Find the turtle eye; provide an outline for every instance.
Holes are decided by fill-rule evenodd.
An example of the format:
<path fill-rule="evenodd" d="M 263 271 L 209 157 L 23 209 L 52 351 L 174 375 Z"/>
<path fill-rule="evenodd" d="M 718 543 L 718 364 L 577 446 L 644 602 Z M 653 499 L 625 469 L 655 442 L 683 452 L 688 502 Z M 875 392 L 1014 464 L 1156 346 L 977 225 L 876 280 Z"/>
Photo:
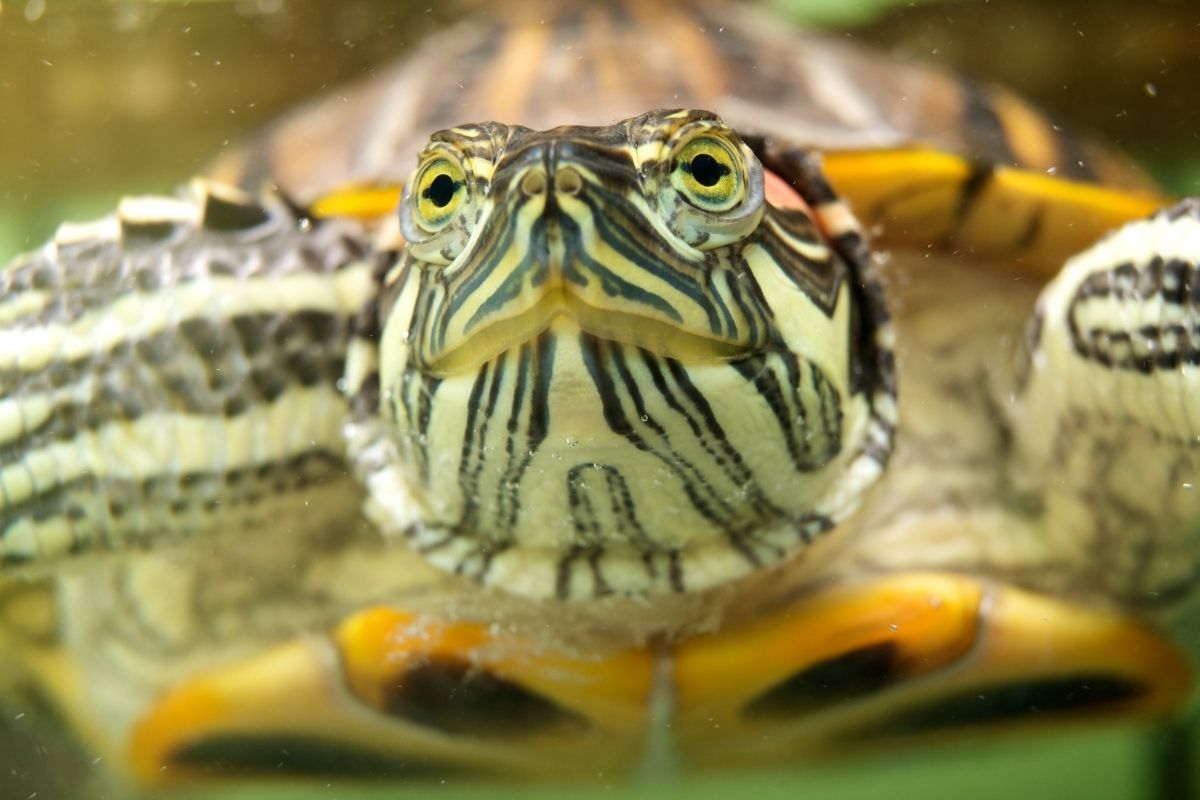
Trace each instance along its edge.
<path fill-rule="evenodd" d="M 435 233 L 445 227 L 464 204 L 467 187 L 466 176 L 461 165 L 443 155 L 432 159 L 420 168 L 414 181 L 411 199 L 413 219 L 426 232 Z"/>
<path fill-rule="evenodd" d="M 704 211 L 720 213 L 732 209 L 745 195 L 745 175 L 741 160 L 730 145 L 722 139 L 711 135 L 693 137 L 682 145 L 673 157 L 671 171 L 671 181 L 676 190 L 692 205 Z"/>

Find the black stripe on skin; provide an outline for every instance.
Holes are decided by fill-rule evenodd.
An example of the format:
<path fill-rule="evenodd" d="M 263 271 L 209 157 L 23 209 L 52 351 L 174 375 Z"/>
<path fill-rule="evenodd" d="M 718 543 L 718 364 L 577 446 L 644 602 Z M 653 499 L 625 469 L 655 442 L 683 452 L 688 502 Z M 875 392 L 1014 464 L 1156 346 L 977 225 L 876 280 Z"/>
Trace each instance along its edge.
<path fill-rule="evenodd" d="M 471 535 L 480 533 L 478 516 L 479 478 L 484 467 L 488 430 L 498 401 L 500 384 L 503 380 L 504 364 L 507 354 L 491 362 L 486 363 L 479 369 L 469 397 L 464 426 L 464 438 L 459 460 L 458 481 L 463 500 L 463 516 L 454 527 L 456 531 Z"/>
<path fill-rule="evenodd" d="M 423 375 L 418 387 L 419 394 L 416 412 L 414 419 L 417 427 L 419 448 L 422 455 L 423 474 L 428 475 L 429 465 L 429 456 L 428 449 L 429 435 L 436 395 L 442 383 L 441 379 L 435 377 Z"/>
<path fill-rule="evenodd" d="M 1142 326 L 1136 332 L 1092 330 L 1089 342 L 1073 337 L 1074 348 L 1077 354 L 1084 358 L 1114 369 L 1131 370 L 1147 375 L 1159 370 L 1176 371 L 1182 366 L 1200 366 L 1200 349 L 1190 344 L 1190 340 L 1200 340 L 1200 323 L 1189 326 L 1175 325 L 1164 327 Z M 1132 345 L 1135 341 L 1160 342 L 1166 335 L 1174 336 L 1178 343 L 1176 349 L 1164 350 L 1160 344 L 1149 355 L 1135 355 Z M 1119 357 L 1112 354 L 1118 345 L 1128 345 L 1129 355 Z"/>
<path fill-rule="evenodd" d="M 752 471 L 746 464 L 740 453 L 724 435 L 723 430 L 716 434 L 698 421 L 696 416 L 684 407 L 676 391 L 670 385 L 660 365 L 669 360 L 662 360 L 647 351 L 640 351 L 642 365 L 646 368 L 655 390 L 667 404 L 687 425 L 692 435 L 713 463 L 720 466 L 725 477 L 734 485 L 743 489 L 760 517 L 778 516 L 779 511 L 762 492 Z M 697 475 L 699 480 L 707 487 L 707 482 L 701 472 L 693 465 L 679 458 L 672 449 L 672 456 Z M 710 443 L 709 436 L 716 440 L 717 449 Z M 678 387 L 678 378 L 671 369 L 673 379 Z M 640 416 L 650 416 L 639 407 Z M 701 398 L 705 408 L 711 413 L 706 401 Z M 669 441 L 664 430 L 662 434 L 669 447 Z M 732 520 L 732 513 L 726 508 L 726 515 Z M 685 387 L 681 387 L 685 396 L 689 394 Z M 677 362 L 669 362 L 668 369 Z"/>
<path fill-rule="evenodd" d="M 654 449 L 635 429 L 632 423 L 625 414 L 607 365 L 608 355 L 605 351 L 610 344 L 585 334 L 580 337 L 582 359 L 591 376 L 602 404 L 606 422 L 611 430 L 624 438 L 637 449 L 655 456 L 681 481 L 684 491 L 697 513 L 716 527 L 723 529 L 727 528 L 733 516 L 727 505 L 722 502 L 713 487 L 703 480 L 697 486 L 685 472 L 680 460 L 670 458 Z M 688 473 L 702 474 L 688 463 Z M 721 510 L 714 509 L 709 501 L 714 501 Z"/>
<path fill-rule="evenodd" d="M 673 259 L 668 263 L 669 251 L 644 240 L 628 238 L 628 234 L 645 221 L 624 213 L 624 204 L 617 195 L 609 195 L 600 203 L 593 195 L 603 195 L 603 191 L 590 186 L 578 198 L 589 207 L 597 234 L 608 245 L 643 270 L 664 281 L 705 312 L 710 330 L 715 337 L 727 336 L 716 310 L 710 306 L 698 278 L 704 265 L 690 265 L 695 275 L 685 275 L 678 261 Z M 582 244 L 578 224 L 573 218 L 565 215 L 560 220 L 566 252 L 564 256 L 564 278 L 579 285 L 587 285 L 589 275 L 599 281 L 607 294 L 635 301 L 661 312 L 677 322 L 682 322 L 682 317 L 677 310 L 660 297 L 622 278 L 592 256 Z"/>
<path fill-rule="evenodd" d="M 559 599 L 567 599 L 571 597 L 572 569 L 573 563 L 581 558 L 586 560 L 593 579 L 592 597 L 602 597 L 610 595 L 614 592 L 600 568 L 600 561 L 607 550 L 603 547 L 572 545 L 560 559 L 556 569 L 555 594 Z"/>
<path fill-rule="evenodd" d="M 1185 303 L 1200 304 L 1200 265 L 1180 259 L 1167 260 L 1157 254 L 1150 257 L 1146 264 L 1138 265 L 1131 262 L 1123 262 L 1104 271 L 1091 274 L 1078 286 L 1072 303 L 1098 298 L 1116 297 L 1119 301 L 1142 302 L 1158 297 L 1168 304 L 1181 305 Z"/>
<path fill-rule="evenodd" d="M 1195 366 L 1200 362 L 1200 295 L 1200 269 L 1194 264 L 1178 259 L 1165 260 L 1156 254 L 1145 265 L 1139 266 L 1126 262 L 1105 271 L 1091 274 L 1078 286 L 1067 309 L 1066 320 L 1073 348 L 1079 356 L 1111 368 L 1150 374 L 1158 370 L 1175 370 L 1184 365 Z M 1169 324 L 1145 324 L 1133 330 L 1116 330 L 1100 327 L 1082 328 L 1079 319 L 1080 309 L 1092 301 L 1111 298 L 1132 306 L 1157 298 L 1168 308 L 1190 307 L 1192 318 Z M 1135 352 L 1133 345 L 1138 340 L 1145 342 L 1141 356 Z M 1169 336 L 1174 338 L 1175 346 L 1168 349 L 1162 344 Z"/>
<path fill-rule="evenodd" d="M 840 429 L 841 410 L 835 393 L 829 393 L 830 384 L 818 367 L 809 362 L 801 362 L 790 352 L 782 351 L 734 362 L 730 365 L 748 382 L 752 383 L 776 421 L 794 467 L 798 472 L 810 472 L 820 469 L 836 456 L 840 449 L 841 436 Z M 813 452 L 808 445 L 811 437 L 805 432 L 821 425 L 823 438 L 833 446 L 821 452 Z M 817 408 L 807 407 L 801 399 L 802 384 L 807 371 L 811 388 L 818 398 Z M 783 369 L 783 380 L 777 372 L 776 365 Z"/>
<path fill-rule="evenodd" d="M 769 346 L 777 346 L 779 341 L 773 315 L 759 286 L 748 269 L 741 269 L 736 272 L 729 270 L 713 271 L 708 281 L 712 282 L 719 274 L 726 287 L 727 294 L 732 297 L 737 309 L 746 322 L 745 339 L 754 342 L 763 342 Z"/>
<path fill-rule="evenodd" d="M 768 359 L 766 355 L 735 361 L 731 365 L 746 381 L 753 384 L 759 396 L 767 406 L 778 425 L 794 467 L 798 471 L 810 471 L 815 468 L 800 456 L 798 439 L 804 434 L 798 433 L 793 420 L 793 414 L 785 400 L 778 376 L 767 363 Z M 785 362 L 789 386 L 795 386 L 799 379 L 795 374 L 800 366 L 793 356 Z M 801 429 L 807 429 L 810 424 L 803 404 L 797 402 L 795 414 L 799 416 Z"/>
<path fill-rule="evenodd" d="M 742 555 L 751 566 L 757 569 L 763 565 L 762 557 L 754 550 L 751 541 L 769 550 L 774 561 L 785 555 L 782 549 L 761 539 L 758 535 L 770 520 L 759 508 L 755 519 L 734 519 L 732 524 L 725 524 L 722 531 L 734 549 Z M 666 359 L 668 370 L 677 385 L 699 413 L 707 431 L 722 445 L 727 445 L 726 451 L 744 468 L 744 460 L 728 440 L 706 399 L 692 381 L 683 365 L 673 359 Z M 752 492 L 758 497 L 763 497 L 761 489 L 755 485 Z M 770 511 L 779 514 L 778 510 L 771 507 Z"/>
<path fill-rule="evenodd" d="M 607 496 L 612 519 L 617 523 L 617 533 L 623 537 L 626 545 L 632 546 L 638 550 L 647 573 L 654 576 L 653 552 L 658 549 L 646 534 L 636 515 L 636 510 L 628 484 L 619 470 L 609 465 L 584 463 L 573 466 L 567 473 L 568 503 L 577 540 L 560 558 L 556 572 L 556 595 L 564 599 L 571 596 L 572 565 L 580 558 L 586 559 L 593 577 L 593 596 L 604 596 L 614 592 L 600 570 L 600 561 L 607 549 L 606 545 L 611 539 L 611 534 L 601 533 L 600 524 L 595 511 L 593 492 L 583 490 L 594 485 L 585 479 L 588 473 L 600 473 L 604 480 L 604 492 Z"/>
<path fill-rule="evenodd" d="M 702 432 L 695 438 L 713 463 L 718 466 L 727 480 L 746 494 L 750 503 L 759 515 L 775 515 L 780 512 L 763 494 L 752 471 L 747 466 L 736 448 L 726 439 L 716 437 L 716 449 Z M 646 407 L 640 386 L 629 366 L 623 346 L 610 342 L 608 353 L 619 378 L 634 406 L 636 417 L 660 438 L 667 451 L 665 457 L 681 469 L 689 472 L 697 482 L 707 485 L 707 480 L 701 470 L 680 455 L 671 443 L 668 431 L 655 420 Z M 701 430 L 689 415 L 676 405 L 677 410 L 684 415 L 694 434 Z M 655 355 L 640 350 L 642 363 L 655 359 Z M 666 395 L 670 389 L 658 387 L 656 378 L 652 375 L 652 380 L 660 394 Z M 664 455 L 655 451 L 656 456 L 663 459 Z"/>
<path fill-rule="evenodd" d="M 576 197 L 587 206 L 597 233 L 605 243 L 625 259 L 665 282 L 673 289 L 698 304 L 705 298 L 699 283 L 707 265 L 686 261 L 670 250 L 663 252 L 663 243 L 656 237 L 640 235 L 646 221 L 636 212 L 630 211 L 625 194 L 610 191 L 603 186 L 589 184 L 586 191 Z M 572 217 L 565 216 L 563 222 L 570 227 L 564 233 L 569 254 L 577 258 L 587 250 L 580 245 L 578 225 Z M 582 262 L 594 269 L 604 267 L 590 258 Z M 721 332 L 710 310 L 709 321 L 715 333 Z M 585 283 L 578 276 L 574 276 L 575 283 Z M 626 176 L 615 176 L 616 181 Z M 671 310 L 669 306 L 664 306 L 663 310 Z M 628 171 L 633 173 L 631 164 Z"/>
<path fill-rule="evenodd" d="M 520 480 L 532 459 L 530 452 L 531 446 L 523 447 L 520 458 L 516 459 L 516 440 L 518 435 L 530 377 L 532 344 L 526 341 L 518 347 L 509 412 L 505 427 L 504 455 L 505 467 L 495 487 L 495 502 L 499 517 L 499 529 L 493 532 L 494 538 L 510 538 L 520 509 Z"/>
<path fill-rule="evenodd" d="M 51 362 L 42 372 L 0 371 L 0 396 L 20 398 L 76 386 L 87 387 L 88 395 L 59 403 L 45 419 L 10 443 L 0 443 L 0 463 L 11 463 L 27 451 L 120 421 L 134 421 L 148 414 L 164 411 L 197 415 L 218 415 L 232 419 L 270 403 L 291 388 L 334 387 L 344 374 L 345 319 L 327 314 L 307 312 L 287 317 L 274 314 L 256 314 L 215 321 L 197 318 L 146 339 L 123 342 L 107 353 L 70 362 Z"/>
<path fill-rule="evenodd" d="M 865 237 L 860 232 L 848 231 L 831 240 L 830 245 L 843 259 L 853 279 L 851 283 L 855 326 L 850 339 L 857 344 L 850 350 L 851 358 L 849 369 L 851 393 L 861 392 L 872 399 L 881 394 L 892 397 L 896 395 L 894 355 L 878 341 L 877 331 L 890 320 L 883 288 L 879 282 Z M 769 137 L 747 135 L 739 132 L 766 168 L 791 185 L 810 206 L 815 208 L 840 200 L 822 173 L 818 156 L 813 152 L 797 148 Z"/>
<path fill-rule="evenodd" d="M 399 390 L 393 394 L 392 402 L 393 406 L 392 413 L 393 421 L 401 418 L 400 405 L 403 404 L 403 416 L 407 421 L 406 427 L 415 429 L 413 435 L 397 443 L 407 445 L 409 454 L 422 481 L 429 479 L 429 429 L 431 422 L 435 397 L 442 383 L 441 379 L 420 373 L 408 374 L 398 382 Z"/>
<path fill-rule="evenodd" d="M 28 518 L 39 522 L 62 514 L 75 521 L 74 529 L 85 528 L 87 522 L 96 529 L 86 537 L 75 541 L 70 554 L 118 546 L 124 539 L 151 540 L 166 535 L 157 524 L 151 531 L 122 531 L 123 520 L 133 512 L 143 517 L 169 513 L 176 516 L 199 511 L 213 515 L 226 509 L 256 505 L 269 496 L 301 491 L 314 484 L 341 477 L 345 474 L 345 463 L 339 453 L 316 449 L 284 459 L 226 471 L 156 475 L 139 481 L 85 476 L 1 509 L 0 542 L 15 525 Z M 10 554 L 0 554 L 0 565 L 22 563 Z M 103 509 L 104 518 L 92 518 L 89 510 L 97 505 Z M 182 535 L 191 532 L 173 525 L 169 535 Z"/>
<path fill-rule="evenodd" d="M 439 311 L 436 344 L 437 351 L 444 350 L 448 328 L 463 308 L 465 301 L 473 299 L 479 290 L 480 285 L 498 271 L 498 265 L 506 257 L 520 227 L 511 223 L 509 218 L 517 216 L 527 200 L 512 208 L 512 215 L 499 211 L 488 220 L 486 233 L 499 229 L 504 235 L 497 241 L 479 240 L 473 251 L 488 254 L 487 260 L 465 266 L 457 273 L 466 280 L 456 279 L 445 284 L 446 302 Z M 548 224 L 547 215 L 543 214 L 536 219 L 529 231 L 527 255 L 482 302 L 463 326 L 464 332 L 469 333 L 523 292 L 527 282 L 534 287 L 542 282 L 544 265 L 548 261 L 546 228 Z"/>
<path fill-rule="evenodd" d="M 544 333 L 533 342 L 527 342 L 520 347 L 509 417 L 506 426 L 507 434 L 505 445 L 506 468 L 497 485 L 497 507 L 500 511 L 499 529 L 493 533 L 493 539 L 510 540 L 521 509 L 521 485 L 537 451 L 545 440 L 548 428 L 548 386 L 553 367 L 554 339 L 552 335 Z M 526 421 L 526 431 L 523 437 L 519 457 L 515 458 L 520 425 L 523 417 Z"/>
<path fill-rule="evenodd" d="M 681 554 L 678 550 L 672 550 L 668 552 L 668 576 L 670 585 L 673 591 L 681 594 L 687 591 L 687 585 L 682 565 Z"/>
<path fill-rule="evenodd" d="M 760 239 L 760 244 L 775 262 L 779 270 L 819 309 L 829 318 L 834 315 L 842 286 L 849 273 L 835 248 L 830 248 L 830 258 L 823 261 L 813 261 L 800 254 L 783 238 L 766 225 Z M 812 227 L 810 218 L 803 212 L 797 209 L 780 209 L 772 208 L 768 210 L 773 222 L 789 235 L 799 240 L 819 243 L 823 240 Z"/>
<path fill-rule="evenodd" d="M 808 512 L 792 520 L 793 527 L 799 539 L 809 545 L 816 537 L 831 530 L 836 526 L 834 520 L 825 515 L 813 512 Z"/>
<path fill-rule="evenodd" d="M 454 569 L 454 574 L 470 578 L 476 582 L 484 583 L 497 557 L 515 545 L 514 539 L 500 539 L 495 537 L 481 538 L 476 537 L 474 547 L 467 553 L 459 557 Z M 444 544 L 454 540 L 462 530 L 450 531 L 450 537 L 442 542 Z M 431 549 L 423 549 L 427 554 Z"/>
<path fill-rule="evenodd" d="M 728 438 L 703 394 L 693 383 L 684 366 L 676 360 L 666 359 L 668 370 L 677 385 L 699 413 L 705 429 L 718 445 L 720 453 L 715 452 L 709 447 L 704 433 L 697 436 L 706 452 L 710 454 L 715 462 L 723 466 L 727 463 L 732 466 L 733 479 L 751 499 L 757 513 L 772 517 L 782 513 L 763 494 L 752 469 L 748 466 L 741 453 Z M 695 428 L 689 414 L 689 423 Z M 726 474 L 730 475 L 730 470 L 726 468 Z"/>

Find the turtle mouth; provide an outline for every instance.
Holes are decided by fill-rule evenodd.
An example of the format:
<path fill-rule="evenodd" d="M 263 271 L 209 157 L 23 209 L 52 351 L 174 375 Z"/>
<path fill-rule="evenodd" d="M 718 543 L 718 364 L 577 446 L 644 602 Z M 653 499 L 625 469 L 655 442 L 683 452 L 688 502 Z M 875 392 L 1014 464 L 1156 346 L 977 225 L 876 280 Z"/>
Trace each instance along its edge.
<path fill-rule="evenodd" d="M 549 331 L 563 335 L 586 334 L 598 339 L 640 348 L 661 357 L 688 363 L 717 363 L 739 360 L 760 350 L 754 344 L 732 341 L 690 332 L 668 322 L 625 311 L 597 308 L 563 286 L 559 286 L 546 291 L 533 305 L 518 313 L 480 327 L 454 346 L 427 360 L 423 371 L 438 377 L 467 373 L 505 353 L 520 347 Z"/>

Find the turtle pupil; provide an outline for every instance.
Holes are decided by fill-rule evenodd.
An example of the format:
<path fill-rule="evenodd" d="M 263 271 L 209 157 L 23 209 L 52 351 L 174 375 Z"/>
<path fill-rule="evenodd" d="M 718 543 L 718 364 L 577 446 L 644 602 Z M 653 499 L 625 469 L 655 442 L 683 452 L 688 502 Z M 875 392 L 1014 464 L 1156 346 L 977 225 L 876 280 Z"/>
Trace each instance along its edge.
<path fill-rule="evenodd" d="M 715 186 L 725 175 L 729 174 L 730 170 L 728 166 L 717 161 L 713 156 L 706 154 L 698 154 L 687 163 L 687 170 L 700 185 L 707 187 Z"/>
<path fill-rule="evenodd" d="M 439 208 L 445 208 L 451 201 L 461 185 L 445 173 L 441 173 L 432 180 L 422 193 L 422 197 L 427 199 Z"/>

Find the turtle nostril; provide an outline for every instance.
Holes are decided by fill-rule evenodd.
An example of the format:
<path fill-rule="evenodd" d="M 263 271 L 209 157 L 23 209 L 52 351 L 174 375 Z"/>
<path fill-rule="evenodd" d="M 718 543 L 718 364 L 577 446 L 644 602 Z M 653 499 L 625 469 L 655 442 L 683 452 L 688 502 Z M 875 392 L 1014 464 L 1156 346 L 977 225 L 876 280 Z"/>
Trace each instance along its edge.
<path fill-rule="evenodd" d="M 565 195 L 575 195 L 582 189 L 582 179 L 580 175 L 574 168 L 568 167 L 563 167 L 556 172 L 555 177 L 555 184 L 558 192 Z"/>
<path fill-rule="evenodd" d="M 520 188 L 522 192 L 528 196 L 534 196 L 542 194 L 546 190 L 547 182 L 545 174 L 539 170 L 534 170 L 527 173 L 520 181 Z"/>

